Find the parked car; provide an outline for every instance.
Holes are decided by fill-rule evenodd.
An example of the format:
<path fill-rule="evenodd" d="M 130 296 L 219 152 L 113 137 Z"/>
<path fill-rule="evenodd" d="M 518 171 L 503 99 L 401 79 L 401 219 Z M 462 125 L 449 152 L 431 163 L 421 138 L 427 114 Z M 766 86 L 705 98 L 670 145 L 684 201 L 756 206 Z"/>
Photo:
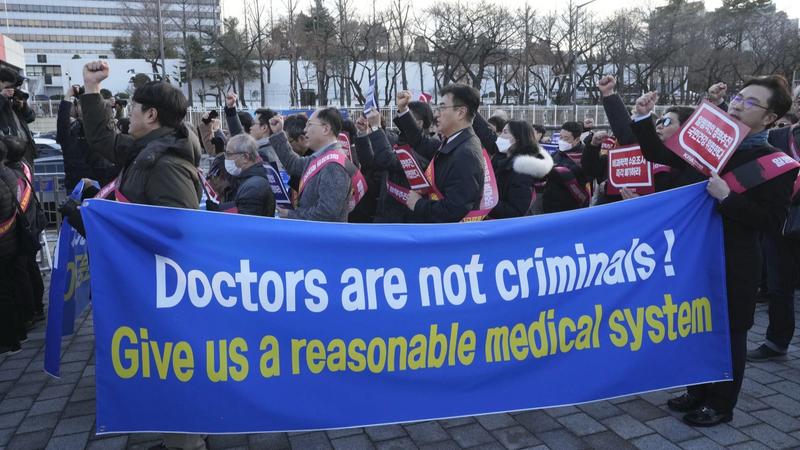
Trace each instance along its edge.
<path fill-rule="evenodd" d="M 61 147 L 55 140 L 39 137 L 35 137 L 34 139 L 38 152 L 38 158 L 44 158 L 58 156 L 62 156 L 62 152 Z"/>

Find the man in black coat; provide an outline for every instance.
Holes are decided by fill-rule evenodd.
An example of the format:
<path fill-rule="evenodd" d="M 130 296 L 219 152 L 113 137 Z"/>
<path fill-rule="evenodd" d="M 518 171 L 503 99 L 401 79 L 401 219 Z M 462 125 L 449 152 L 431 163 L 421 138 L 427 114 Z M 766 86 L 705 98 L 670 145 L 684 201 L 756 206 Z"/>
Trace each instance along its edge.
<path fill-rule="evenodd" d="M 104 186 L 118 176 L 119 170 L 115 165 L 91 151 L 84 132 L 80 111 L 80 107 L 77 98 L 79 94 L 77 90 L 78 86 L 72 86 L 67 91 L 65 99 L 61 101 L 58 112 L 56 141 L 61 146 L 64 166 L 66 192 L 70 192 L 82 178 L 89 178 L 97 181 Z M 75 120 L 70 120 L 74 114 Z M 70 102 L 67 98 L 75 99 Z"/>
<path fill-rule="evenodd" d="M 481 100 L 477 90 L 469 86 L 458 84 L 447 85 L 441 91 L 442 101 L 439 106 L 439 129 L 444 139 L 441 147 L 432 159 L 427 172 L 432 175 L 428 180 L 439 194 L 424 199 L 414 191 L 410 192 L 406 204 L 412 212 L 411 221 L 423 223 L 437 223 L 458 222 L 464 219 L 470 211 L 478 209 L 482 198 L 484 182 L 484 171 L 491 168 L 484 168 L 481 143 L 472 129 L 472 123 Z"/>
<path fill-rule="evenodd" d="M 718 210 L 723 220 L 724 244 L 726 255 L 726 270 L 733 380 L 728 382 L 710 383 L 689 387 L 686 394 L 670 400 L 667 406 L 676 411 L 685 412 L 684 421 L 693 426 L 712 426 L 731 420 L 743 379 L 747 349 L 747 331 L 752 326 L 755 307 L 755 298 L 761 272 L 761 256 L 759 237 L 761 233 L 776 235 L 780 233 L 788 208 L 797 169 L 793 169 L 753 187 L 740 194 L 732 191 L 724 180 L 714 173 L 709 180 L 707 189 L 710 195 L 718 201 Z M 750 79 L 738 94 L 732 98 L 729 108 L 730 115 L 751 128 L 750 133 L 737 149 L 723 170 L 723 174 L 777 150 L 768 145 L 766 128 L 790 109 L 791 99 L 787 82 L 780 75 Z M 632 128 L 638 139 L 644 156 L 651 161 L 685 170 L 687 163 L 664 146 L 655 131 L 650 115 L 657 100 L 657 94 L 652 92 L 639 98 Z"/>

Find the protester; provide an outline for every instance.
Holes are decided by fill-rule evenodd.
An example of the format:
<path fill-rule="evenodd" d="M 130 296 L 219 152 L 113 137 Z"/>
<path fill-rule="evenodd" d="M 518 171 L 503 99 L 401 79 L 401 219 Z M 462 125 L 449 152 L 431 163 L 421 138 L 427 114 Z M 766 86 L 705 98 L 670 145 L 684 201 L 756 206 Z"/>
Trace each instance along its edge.
<path fill-rule="evenodd" d="M 488 125 L 493 132 L 497 134 L 500 134 L 504 128 L 507 122 L 499 116 L 495 115 L 490 117 L 487 119 Z"/>
<path fill-rule="evenodd" d="M 620 96 L 615 92 L 616 80 L 613 76 L 605 76 L 599 81 L 597 86 L 601 93 L 604 110 L 617 143 L 620 147 L 636 144 L 637 140 L 631 128 L 631 118 Z M 609 184 L 605 181 L 608 177 L 608 155 L 601 155 L 601 148 L 602 140 L 596 135 L 591 143 L 587 145 L 582 158 L 582 165 L 585 171 L 599 181 L 604 181 L 600 186 L 600 193 L 597 204 L 606 204 L 626 198 L 639 196 L 628 189 L 621 189 L 621 195 L 609 194 Z M 704 179 L 701 174 L 690 168 L 678 169 L 663 166 L 653 171 L 654 188 L 657 192 L 698 182 Z M 674 106 L 667 109 L 663 116 L 656 121 L 656 133 L 660 141 L 666 141 L 679 131 L 681 127 L 694 111 L 692 107 Z M 651 147 L 658 144 L 654 142 Z"/>
<path fill-rule="evenodd" d="M 21 351 L 21 342 L 26 336 L 22 312 L 16 296 L 15 261 L 18 252 L 17 221 L 17 203 L 15 199 L 17 190 L 17 184 L 16 175 L 9 169 L 5 165 L 7 150 L 4 143 L 0 142 L 0 356 L 15 354 Z"/>
<path fill-rule="evenodd" d="M 479 207 L 483 192 L 484 178 L 484 165 L 480 140 L 472 128 L 472 121 L 477 112 L 480 101 L 480 95 L 476 89 L 462 84 L 453 84 L 444 87 L 440 92 L 442 100 L 439 106 L 439 130 L 444 138 L 441 148 L 435 153 L 426 171 L 427 178 L 431 185 L 433 192 L 439 192 L 428 198 L 424 198 L 414 190 L 409 193 L 406 204 L 413 213 L 412 220 L 416 222 L 428 223 L 459 222 L 471 211 Z"/>
<path fill-rule="evenodd" d="M 550 139 L 546 137 L 547 131 L 545 127 L 537 124 L 533 124 L 534 136 L 536 143 L 548 143 Z"/>
<path fill-rule="evenodd" d="M 238 179 L 238 187 L 232 202 L 220 205 L 221 210 L 228 211 L 235 207 L 237 213 L 272 217 L 275 213 L 275 198 L 268 180 L 266 168 L 261 164 L 256 141 L 250 135 L 240 134 L 231 138 L 225 149 L 225 168 L 227 172 Z"/>
<path fill-rule="evenodd" d="M 289 218 L 316 221 L 347 222 L 348 204 L 352 194 L 351 178 L 359 170 L 348 160 L 335 159 L 340 155 L 344 155 L 339 148 L 338 135 L 341 131 L 342 121 L 339 111 L 334 108 L 323 108 L 315 111 L 307 122 L 305 133 L 308 145 L 314 152 L 311 156 L 301 157 L 296 154 L 289 144 L 287 136 L 283 131 L 284 127 L 283 118 L 279 115 L 272 117 L 269 123 L 271 130 L 270 142 L 283 165 L 290 176 L 302 177 L 299 186 L 297 208 L 288 211 L 282 210 L 281 215 Z M 339 155 L 329 153 L 337 151 Z"/>
<path fill-rule="evenodd" d="M 553 155 L 554 167 L 548 176 L 546 185 L 543 194 L 542 207 L 544 213 L 551 213 L 576 209 L 588 206 L 589 194 L 586 185 L 590 180 L 581 167 L 579 163 L 583 153 L 584 145 L 580 139 L 583 129 L 583 125 L 577 122 L 566 122 L 562 125 L 558 142 L 559 150 Z"/>
<path fill-rule="evenodd" d="M 227 139 L 222 131 L 220 120 L 216 111 L 213 111 L 203 114 L 200 121 L 197 126 L 198 136 L 205 152 L 212 156 L 218 155 L 224 152 Z"/>
<path fill-rule="evenodd" d="M 56 141 L 61 147 L 63 159 L 66 191 L 71 192 L 81 179 L 86 178 L 96 180 L 103 186 L 114 179 L 119 173 L 118 168 L 107 160 L 90 150 L 84 131 L 83 122 L 78 98 L 80 94 L 80 86 L 72 86 L 66 90 L 65 98 L 60 103 L 58 112 Z"/>
<path fill-rule="evenodd" d="M 723 219 L 731 351 L 734 381 L 689 386 L 687 393 L 668 402 L 668 406 L 675 411 L 685 412 L 684 421 L 693 426 L 713 426 L 731 420 L 743 379 L 747 349 L 747 330 L 752 326 L 755 307 L 755 297 L 760 277 L 761 255 L 759 245 L 758 233 L 780 234 L 798 169 L 793 169 L 776 177 L 765 180 L 740 194 L 733 192 L 725 181 L 716 174 L 710 178 L 707 189 L 710 195 L 719 202 L 718 209 Z M 736 150 L 720 174 L 724 175 L 734 169 L 776 151 L 767 144 L 767 128 L 788 111 L 792 101 L 788 84 L 782 76 L 771 75 L 748 80 L 740 92 L 731 99 L 728 114 L 751 128 L 749 134 Z M 637 99 L 633 128 L 645 157 L 650 161 L 685 169 L 688 164 L 676 154 L 664 148 L 649 118 L 657 100 L 657 93 L 648 93 Z"/>
<path fill-rule="evenodd" d="M 278 113 L 266 108 L 264 109 L 259 109 L 255 111 L 255 119 L 247 133 L 257 141 L 258 145 L 258 152 L 264 162 L 278 164 L 279 170 L 283 170 L 278 157 L 271 145 L 269 138 L 272 133 L 268 121 Z M 245 131 L 238 114 L 236 110 L 236 105 L 238 98 L 237 94 L 230 92 L 226 97 L 226 104 L 225 113 L 231 137 L 235 136 Z"/>
<path fill-rule="evenodd" d="M 27 226 L 18 228 L 18 233 L 30 233 L 29 239 L 25 242 L 33 242 L 38 243 L 44 226 L 44 213 L 34 191 L 33 169 L 25 160 L 26 142 L 22 138 L 15 136 L 4 136 L 0 139 L 7 151 L 5 164 L 14 174 L 16 183 L 21 189 L 18 195 L 19 208 L 24 217 L 18 217 L 19 223 Z M 18 252 L 14 263 L 15 269 L 16 295 L 21 308 L 22 318 L 27 327 L 32 327 L 35 322 L 43 320 L 45 316 L 43 299 L 44 291 L 43 279 L 36 258 L 39 248 L 31 248 L 18 244 Z"/>
<path fill-rule="evenodd" d="M 27 105 L 27 95 L 20 88 L 24 80 L 17 72 L 10 68 L 4 66 L 0 71 L 0 134 L 18 136 L 24 140 L 26 149 L 24 157 L 28 163 L 32 164 L 38 153 L 36 149 L 32 135 L 27 125 L 35 120 L 35 112 Z"/>
<path fill-rule="evenodd" d="M 729 106 L 725 99 L 725 95 L 727 94 L 727 85 L 722 82 L 718 82 L 708 88 L 707 95 L 707 100 L 724 111 L 728 111 Z"/>
<path fill-rule="evenodd" d="M 540 151 L 533 134 L 533 129 L 527 122 L 520 120 L 512 120 L 506 124 L 496 142 L 498 153 L 492 157 L 492 163 L 498 187 L 499 201 L 489 214 L 490 218 L 499 219 L 524 216 L 528 213 L 535 199 L 535 183 L 547 176 L 553 167 L 553 160 L 547 151 Z"/>
<path fill-rule="evenodd" d="M 378 176 L 377 184 L 378 196 L 374 221 L 380 223 L 397 223 L 412 221 L 412 213 L 401 199 L 392 196 L 388 184 L 392 183 L 405 189 L 410 189 L 410 185 L 404 169 L 393 148 L 385 131 L 380 125 L 380 113 L 372 109 L 365 118 L 360 118 L 356 123 L 361 135 L 358 139 L 358 149 L 363 161 L 371 165 Z M 421 170 L 427 167 L 429 160 L 418 153 L 410 142 L 414 141 L 418 144 L 435 146 L 438 140 L 429 136 L 432 116 L 429 104 L 422 102 L 410 102 L 410 92 L 404 91 L 397 96 L 398 114 L 394 121 L 400 129 L 397 146 L 408 146 L 412 157 Z"/>

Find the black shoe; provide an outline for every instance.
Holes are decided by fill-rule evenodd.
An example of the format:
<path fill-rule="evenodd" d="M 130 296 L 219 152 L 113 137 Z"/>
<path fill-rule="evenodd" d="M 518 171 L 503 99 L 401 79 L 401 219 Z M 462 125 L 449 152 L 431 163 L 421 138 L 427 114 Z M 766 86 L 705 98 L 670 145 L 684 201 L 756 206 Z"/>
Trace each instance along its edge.
<path fill-rule="evenodd" d="M 767 344 L 763 344 L 757 348 L 753 350 L 748 351 L 746 357 L 748 361 L 753 362 L 761 362 L 774 359 L 786 359 L 786 353 L 779 352 L 774 350 L 766 345 Z"/>
<path fill-rule="evenodd" d="M 0 356 L 10 356 L 18 353 L 21 352 L 21 347 L 19 343 L 17 343 L 11 346 L 0 346 Z"/>
<path fill-rule="evenodd" d="M 703 402 L 699 399 L 687 393 L 677 397 L 668 400 L 667 404 L 668 408 L 674 411 L 679 412 L 687 412 L 694 411 L 701 407 Z"/>
<path fill-rule="evenodd" d="M 704 406 L 683 416 L 683 421 L 689 425 L 699 427 L 710 427 L 718 425 L 722 423 L 726 423 L 731 421 L 733 416 L 732 413 L 721 413 L 707 406 Z"/>

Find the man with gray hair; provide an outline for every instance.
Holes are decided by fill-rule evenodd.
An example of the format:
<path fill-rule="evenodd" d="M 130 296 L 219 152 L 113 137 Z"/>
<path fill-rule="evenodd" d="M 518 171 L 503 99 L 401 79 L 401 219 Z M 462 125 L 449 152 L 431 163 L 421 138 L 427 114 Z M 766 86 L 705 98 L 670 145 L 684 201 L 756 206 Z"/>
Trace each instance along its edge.
<path fill-rule="evenodd" d="M 275 213 L 275 198 L 267 177 L 267 172 L 258 153 L 258 144 L 252 137 L 246 134 L 238 134 L 228 141 L 225 151 L 225 170 L 231 175 L 239 179 L 239 186 L 235 194 L 234 200 L 220 205 L 220 210 L 242 214 L 273 217 Z"/>
<path fill-rule="evenodd" d="M 293 210 L 285 213 L 287 218 L 317 221 L 346 222 L 350 207 L 350 200 L 353 195 L 352 178 L 357 175 L 358 169 L 341 151 L 337 138 L 342 129 L 342 121 L 339 111 L 333 108 L 324 108 L 315 111 L 306 123 L 305 134 L 307 145 L 314 153 L 310 156 L 300 157 L 292 150 L 284 130 L 283 118 L 278 115 L 269 120 L 272 133 L 269 139 L 274 149 L 290 176 L 300 177 L 297 207 Z"/>

